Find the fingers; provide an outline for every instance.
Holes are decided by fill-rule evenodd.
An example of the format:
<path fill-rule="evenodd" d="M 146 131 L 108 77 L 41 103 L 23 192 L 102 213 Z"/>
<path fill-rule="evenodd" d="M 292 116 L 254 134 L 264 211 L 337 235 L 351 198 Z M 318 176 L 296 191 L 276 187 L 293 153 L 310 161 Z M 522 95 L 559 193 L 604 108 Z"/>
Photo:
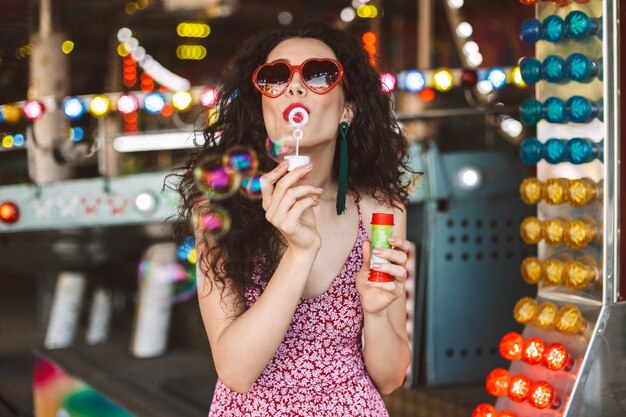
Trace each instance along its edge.
<path fill-rule="evenodd" d="M 401 265 L 397 265 L 392 263 L 376 263 L 371 265 L 371 269 L 389 274 L 393 276 L 398 283 L 404 283 L 407 278 L 407 272 L 405 266 Z"/>
<path fill-rule="evenodd" d="M 319 204 L 319 202 L 310 197 L 307 197 L 297 201 L 281 222 L 281 229 L 286 233 L 293 233 L 300 224 L 300 219 L 303 215 L 304 211 Z"/>
<path fill-rule="evenodd" d="M 393 247 L 402 251 L 406 253 L 408 253 L 411 247 L 411 245 L 409 241 L 400 237 L 395 236 L 390 238 L 389 237 L 388 241 L 392 247 Z"/>
<path fill-rule="evenodd" d="M 288 161 L 283 160 L 278 166 L 271 171 L 261 176 L 260 181 L 261 185 L 262 203 L 263 208 L 267 211 L 268 208 L 271 201 L 271 197 L 274 190 L 274 186 L 287 172 L 288 165 Z"/>
<path fill-rule="evenodd" d="M 276 182 L 267 199 L 267 207 L 264 206 L 267 213 L 274 213 L 276 210 L 286 192 L 293 186 L 312 169 L 312 164 L 308 164 L 297 168 L 286 174 L 286 167 L 282 177 Z M 264 204 L 266 199 L 264 195 Z"/>
<path fill-rule="evenodd" d="M 322 190 L 316 187 L 309 185 L 304 185 L 300 186 L 296 186 L 288 189 L 285 193 L 282 199 L 275 204 L 271 204 L 265 216 L 272 222 L 274 221 L 279 221 L 287 216 L 289 212 L 296 203 L 298 201 L 306 197 L 309 197 L 316 202 L 318 201 L 317 197 L 322 193 Z"/>

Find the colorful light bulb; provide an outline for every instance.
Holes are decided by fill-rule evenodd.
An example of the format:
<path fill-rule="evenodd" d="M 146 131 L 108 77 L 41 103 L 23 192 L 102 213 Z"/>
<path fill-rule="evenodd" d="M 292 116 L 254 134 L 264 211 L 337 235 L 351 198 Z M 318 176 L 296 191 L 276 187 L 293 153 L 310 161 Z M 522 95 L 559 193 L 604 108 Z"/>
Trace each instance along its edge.
<path fill-rule="evenodd" d="M 520 106 L 520 117 L 523 124 L 530 125 L 535 125 L 542 119 L 543 113 L 543 108 L 542 103 L 535 99 L 526 99 Z"/>
<path fill-rule="evenodd" d="M 63 104 L 63 108 L 64 112 L 68 119 L 72 120 L 76 120 L 83 116 L 86 110 L 84 104 L 79 98 L 75 97 L 69 97 L 64 100 Z"/>
<path fill-rule="evenodd" d="M 536 337 L 531 337 L 526 340 L 522 352 L 522 360 L 527 363 L 532 365 L 540 363 L 542 361 L 545 348 L 544 342 L 540 339 Z"/>
<path fill-rule="evenodd" d="M 0 108 L 2 111 L 5 122 L 9 124 L 16 124 L 20 120 L 22 116 L 22 112 L 19 107 L 13 104 L 7 104 Z"/>
<path fill-rule="evenodd" d="M 563 19 L 558 16 L 554 15 L 550 15 L 543 20 L 542 25 L 542 29 L 543 39 L 549 42 L 555 43 L 560 41 L 563 39 L 565 32 L 565 23 Z"/>
<path fill-rule="evenodd" d="M 542 264 L 537 257 L 527 257 L 522 261 L 520 269 L 523 280 L 529 284 L 537 284 L 541 279 L 542 268 Z"/>
<path fill-rule="evenodd" d="M 502 357 L 510 361 L 518 360 L 521 359 L 524 342 L 522 335 L 516 332 L 510 332 L 505 335 L 501 340 L 499 346 L 499 350 Z"/>
<path fill-rule="evenodd" d="M 41 102 L 34 100 L 28 100 L 24 105 L 22 110 L 26 118 L 32 121 L 35 121 L 43 116 L 45 110 L 44 106 Z"/>
<path fill-rule="evenodd" d="M 19 207 L 15 204 L 11 202 L 4 202 L 0 204 L 0 221 L 9 225 L 14 224 L 19 220 L 20 216 L 20 212 Z"/>
<path fill-rule="evenodd" d="M 121 95 L 117 101 L 117 108 L 120 113 L 124 115 L 128 115 L 138 110 L 139 105 L 138 101 L 136 97 L 128 93 Z"/>
<path fill-rule="evenodd" d="M 498 417 L 498 415 L 497 411 L 493 405 L 485 403 L 481 404 L 479 404 L 473 411 L 472 413 L 472 417 Z"/>
<path fill-rule="evenodd" d="M 566 224 L 564 232 L 565 243 L 572 249 L 580 249 L 595 241 L 599 236 L 599 231 L 593 219 L 589 218 L 583 218 L 579 219 L 573 220 Z"/>
<path fill-rule="evenodd" d="M 574 81 L 583 82 L 590 81 L 590 79 L 598 75 L 600 66 L 597 62 L 580 53 L 574 53 L 569 56 L 566 61 L 566 74 L 568 78 Z"/>
<path fill-rule="evenodd" d="M 528 244 L 538 244 L 542 237 L 542 223 L 538 218 L 534 217 L 526 217 L 522 222 L 520 226 L 520 234 L 523 241 Z"/>
<path fill-rule="evenodd" d="M 537 311 L 537 302 L 533 299 L 529 297 L 524 297 L 518 301 L 514 307 L 513 315 L 516 321 L 522 324 L 527 324 L 531 323 Z"/>
<path fill-rule="evenodd" d="M 532 382 L 527 376 L 520 374 L 511 377 L 507 394 L 509 398 L 513 401 L 518 402 L 522 402 L 527 399 L 529 395 Z"/>
<path fill-rule="evenodd" d="M 554 55 L 549 55 L 543 60 L 541 68 L 541 72 L 542 78 L 549 82 L 559 82 L 563 80 L 565 76 L 565 71 L 566 63 L 564 59 L 558 56 Z"/>
<path fill-rule="evenodd" d="M 599 156 L 599 144 L 589 139 L 581 138 L 571 138 L 567 143 L 567 148 L 566 155 L 568 162 L 577 165 L 588 163 Z"/>
<path fill-rule="evenodd" d="M 542 223 L 542 235 L 546 243 L 551 246 L 559 246 L 563 243 L 565 226 L 567 224 L 561 219 L 557 218 L 553 218 L 547 220 Z"/>
<path fill-rule="evenodd" d="M 568 39 L 580 39 L 590 35 L 597 34 L 600 28 L 600 23 L 598 19 L 592 18 L 580 11 L 572 11 L 566 16 L 565 23 L 565 34 Z"/>
<path fill-rule="evenodd" d="M 555 320 L 555 327 L 560 331 L 570 333 L 577 333 L 581 334 L 585 332 L 587 328 L 587 323 L 579 309 L 573 305 L 565 305 L 558 310 Z"/>
<path fill-rule="evenodd" d="M 545 120 L 551 123 L 564 123 L 566 116 L 566 105 L 564 101 L 558 98 L 554 97 L 549 97 L 544 103 L 544 109 L 543 116 Z"/>
<path fill-rule="evenodd" d="M 557 371 L 562 369 L 566 371 L 573 369 L 575 363 L 568 350 L 562 343 L 552 343 L 546 347 L 544 351 L 543 363 L 545 367 L 551 370 Z"/>
<path fill-rule="evenodd" d="M 148 113 L 154 115 L 159 114 L 165 105 L 165 99 L 162 94 L 156 92 L 152 92 L 147 94 L 144 98 L 144 110 Z"/>
<path fill-rule="evenodd" d="M 520 39 L 523 43 L 533 45 L 537 42 L 542 39 L 542 23 L 538 20 L 534 18 L 529 18 L 522 22 L 519 35 Z"/>
<path fill-rule="evenodd" d="M 541 80 L 541 62 L 533 57 L 525 57 L 520 61 L 519 65 L 522 77 L 524 81 L 528 84 L 535 84 Z"/>
<path fill-rule="evenodd" d="M 520 146 L 520 158 L 523 163 L 529 165 L 535 165 L 543 158 L 544 146 L 537 138 L 531 137 L 523 140 Z"/>
<path fill-rule="evenodd" d="M 530 177 L 524 179 L 520 185 L 519 192 L 520 192 L 520 196 L 524 203 L 529 205 L 533 205 L 537 204 L 541 201 L 543 192 L 543 184 L 535 177 Z"/>
<path fill-rule="evenodd" d="M 454 80 L 452 72 L 447 68 L 438 68 L 433 74 L 433 85 L 435 89 L 441 92 L 446 92 L 452 89 L 454 85 Z"/>
<path fill-rule="evenodd" d="M 551 138 L 546 141 L 544 145 L 544 158 L 548 163 L 553 164 L 557 164 L 566 161 L 567 153 L 567 141 L 555 138 Z"/>
<path fill-rule="evenodd" d="M 199 99 L 203 107 L 210 108 L 214 106 L 218 101 L 218 90 L 213 88 L 206 88 L 200 95 Z"/>
<path fill-rule="evenodd" d="M 498 415 L 498 417 L 517 417 L 516 414 L 509 410 L 502 410 Z"/>
<path fill-rule="evenodd" d="M 102 118 L 106 116 L 110 112 L 111 108 L 111 104 L 109 99 L 104 95 L 97 95 L 92 98 L 90 105 L 90 111 L 93 116 L 97 118 Z"/>
<path fill-rule="evenodd" d="M 566 199 L 572 207 L 580 207 L 585 205 L 596 199 L 598 195 L 598 186 L 594 181 L 588 178 L 582 178 L 578 179 L 570 180 L 566 190 Z"/>
<path fill-rule="evenodd" d="M 538 327 L 543 329 L 547 329 L 551 328 L 554 324 L 556 319 L 556 315 L 558 311 L 558 307 L 554 303 L 548 302 L 544 302 L 537 308 L 537 313 L 533 319 L 533 323 Z"/>
<path fill-rule="evenodd" d="M 558 205 L 564 203 L 566 199 L 566 193 L 565 191 L 569 183 L 569 180 L 565 178 L 550 178 L 544 183 L 544 187 L 543 192 L 544 198 L 547 203 L 553 205 Z"/>
<path fill-rule="evenodd" d="M 529 403 L 534 407 L 540 409 L 544 409 L 549 407 L 554 408 L 558 408 L 560 405 L 555 393 L 554 389 L 551 384 L 544 381 L 537 381 L 531 386 L 528 399 Z"/>
<path fill-rule="evenodd" d="M 574 261 L 567 264 L 565 268 L 564 279 L 566 286 L 574 290 L 579 290 L 584 288 L 597 279 L 597 272 L 595 268 L 578 261 Z"/>
<path fill-rule="evenodd" d="M 507 394 L 510 380 L 511 377 L 508 371 L 502 368 L 497 368 L 492 371 L 488 374 L 486 381 L 486 388 L 488 392 L 492 395 L 497 396 L 502 396 Z"/>
<path fill-rule="evenodd" d="M 527 84 L 523 78 L 521 73 L 521 69 L 518 65 L 511 70 L 511 78 L 512 82 L 515 86 L 519 88 L 523 88 L 527 87 Z"/>
<path fill-rule="evenodd" d="M 595 117 L 602 119 L 601 114 L 601 109 L 602 103 L 600 102 L 596 103 L 586 98 L 579 96 L 571 96 L 566 103 L 566 112 L 568 120 L 573 123 L 588 123 Z"/>
<path fill-rule="evenodd" d="M 556 259 L 549 259 L 543 262 L 542 277 L 544 284 L 548 286 L 555 286 L 561 284 L 563 281 L 564 270 L 565 266 L 560 260 Z"/>
<path fill-rule="evenodd" d="M 191 108 L 192 104 L 192 98 L 191 94 L 187 91 L 176 91 L 172 96 L 172 103 L 175 109 L 181 112 L 187 111 Z"/>

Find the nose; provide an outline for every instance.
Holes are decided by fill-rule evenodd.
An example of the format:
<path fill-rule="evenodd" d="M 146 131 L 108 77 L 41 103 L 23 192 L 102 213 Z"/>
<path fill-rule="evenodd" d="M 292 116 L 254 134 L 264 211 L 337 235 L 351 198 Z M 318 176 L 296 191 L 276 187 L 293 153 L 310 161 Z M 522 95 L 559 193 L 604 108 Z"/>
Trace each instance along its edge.
<path fill-rule="evenodd" d="M 297 96 L 301 97 L 306 95 L 307 92 L 299 72 L 295 72 L 290 82 L 285 91 L 288 96 Z"/>

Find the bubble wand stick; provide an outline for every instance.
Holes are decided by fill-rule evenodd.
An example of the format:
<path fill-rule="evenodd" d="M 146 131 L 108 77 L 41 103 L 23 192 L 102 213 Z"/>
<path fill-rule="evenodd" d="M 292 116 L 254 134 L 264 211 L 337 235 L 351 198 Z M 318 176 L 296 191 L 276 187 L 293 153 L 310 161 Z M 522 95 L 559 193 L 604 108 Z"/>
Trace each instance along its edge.
<path fill-rule="evenodd" d="M 290 124 L 294 129 L 293 136 L 296 141 L 296 154 L 294 155 L 285 156 L 285 159 L 289 161 L 288 171 L 291 171 L 296 168 L 308 164 L 310 161 L 310 156 L 299 155 L 299 141 L 303 136 L 303 131 L 300 129 L 307 124 L 309 120 L 308 112 L 302 108 L 296 107 L 289 112 L 288 119 Z"/>

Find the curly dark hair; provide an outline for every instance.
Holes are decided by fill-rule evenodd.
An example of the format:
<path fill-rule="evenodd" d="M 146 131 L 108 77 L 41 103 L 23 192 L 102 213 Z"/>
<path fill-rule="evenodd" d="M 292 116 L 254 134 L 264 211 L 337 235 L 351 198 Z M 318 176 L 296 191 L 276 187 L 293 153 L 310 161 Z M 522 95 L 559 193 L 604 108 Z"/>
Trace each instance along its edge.
<path fill-rule="evenodd" d="M 265 62 L 268 55 L 280 42 L 292 38 L 314 38 L 322 41 L 332 49 L 343 66 L 349 89 L 346 93 L 346 101 L 354 102 L 356 110 L 347 136 L 349 157 L 348 170 L 348 189 L 373 196 L 380 202 L 396 207 L 406 202 L 409 186 L 405 173 L 411 172 L 407 164 L 407 145 L 393 113 L 390 96 L 382 92 L 379 74 L 370 64 L 368 55 L 353 36 L 348 33 L 320 23 L 310 23 L 300 27 L 285 27 L 257 35 L 246 41 L 239 52 L 228 65 L 223 73 L 215 122 L 204 129 L 204 143 L 193 151 L 176 187 L 182 198 L 179 208 L 180 226 L 177 236 L 188 235 L 193 213 L 209 208 L 209 201 L 195 184 L 193 169 L 199 160 L 211 153 L 223 154 L 234 146 L 243 146 L 254 149 L 258 155 L 260 172 L 268 172 L 278 164 L 267 153 L 265 146 L 267 135 L 261 107 L 261 97 L 252 84 L 252 74 L 257 67 Z M 223 291 L 227 282 L 238 296 L 239 302 L 243 302 L 245 291 L 256 284 L 250 279 L 255 265 L 262 265 L 262 276 L 267 276 L 270 268 L 277 265 L 285 248 L 285 243 L 277 229 L 267 221 L 260 201 L 237 195 L 217 203 L 230 212 L 231 230 L 216 243 L 203 236 L 199 243 L 198 264 L 205 276 L 210 269 Z M 332 172 L 336 182 L 339 166 L 338 139 Z"/>

